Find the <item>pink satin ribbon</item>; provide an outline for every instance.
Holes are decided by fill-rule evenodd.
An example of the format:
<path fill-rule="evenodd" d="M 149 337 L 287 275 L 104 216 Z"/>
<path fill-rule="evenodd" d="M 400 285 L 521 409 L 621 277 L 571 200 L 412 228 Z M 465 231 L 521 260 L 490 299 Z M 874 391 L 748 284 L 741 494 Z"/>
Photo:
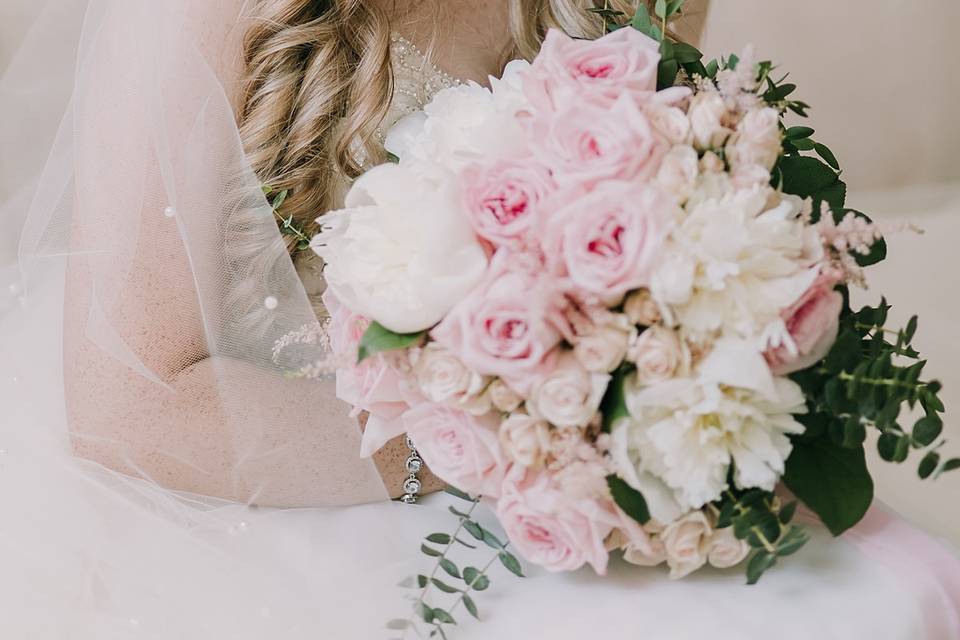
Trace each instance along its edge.
<path fill-rule="evenodd" d="M 945 545 L 891 514 L 884 507 L 873 506 L 860 523 L 843 535 L 843 539 L 873 560 L 889 569 L 902 579 L 907 590 L 918 599 L 927 629 L 927 640 L 960 640 L 960 557 Z"/>

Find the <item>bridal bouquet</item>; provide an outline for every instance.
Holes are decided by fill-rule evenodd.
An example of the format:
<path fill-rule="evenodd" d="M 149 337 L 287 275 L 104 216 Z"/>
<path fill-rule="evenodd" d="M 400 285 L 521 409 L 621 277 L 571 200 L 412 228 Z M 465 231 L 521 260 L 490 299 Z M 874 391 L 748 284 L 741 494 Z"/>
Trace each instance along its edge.
<path fill-rule="evenodd" d="M 794 89 L 749 52 L 704 65 L 698 50 L 665 37 L 666 22 L 683 2 L 660 3 L 658 27 L 644 8 L 632 18 L 600 11 L 611 33 L 593 42 L 551 32 L 533 64 L 513 61 L 489 89 L 472 83 L 442 91 L 422 112 L 403 119 L 389 134 L 386 145 L 395 162 L 375 167 L 355 182 L 342 210 L 323 215 L 313 249 L 325 260 L 339 396 L 370 415 L 363 442 L 366 453 L 405 433 L 433 472 L 463 495 L 484 496 L 509 538 L 504 543 L 456 508 L 462 530 L 492 547 L 509 570 L 521 571 L 507 544 L 525 560 L 551 571 L 572 571 L 586 565 L 603 574 L 611 551 L 640 566 L 666 564 L 675 579 L 709 565 L 724 568 L 745 562 L 749 582 L 803 545 L 807 536 L 792 520 L 798 499 L 838 535 L 859 521 L 872 501 L 873 486 L 863 456 L 868 431 L 878 431 L 881 457 L 901 463 L 912 449 L 924 449 L 918 472 L 925 478 L 960 466 L 960 460 L 941 461 L 939 383 L 920 380 L 924 363 L 911 345 L 917 319 L 900 331 L 886 329 L 887 303 L 852 311 L 847 287 L 864 283 L 863 268 L 886 257 L 879 225 L 846 206 L 836 158 L 806 127 L 783 124 L 788 113 L 804 115 L 808 105 L 791 99 Z M 461 570 L 437 547 L 423 546 L 448 575 L 466 581 L 466 591 L 422 575 L 418 585 L 466 595 L 486 585 L 486 572 Z M 422 618 L 436 626 L 453 620 L 449 612 L 420 603 Z M 456 535 L 434 534 L 427 540 L 442 547 L 462 542 Z"/>

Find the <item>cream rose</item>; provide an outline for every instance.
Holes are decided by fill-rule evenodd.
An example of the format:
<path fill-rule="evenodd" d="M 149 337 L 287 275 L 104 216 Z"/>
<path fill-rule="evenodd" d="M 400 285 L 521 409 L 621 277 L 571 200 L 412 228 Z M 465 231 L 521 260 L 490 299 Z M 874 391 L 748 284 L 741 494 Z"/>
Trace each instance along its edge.
<path fill-rule="evenodd" d="M 590 373 L 580 364 L 572 354 L 566 353 L 558 359 L 556 367 L 544 378 L 533 386 L 531 393 L 527 400 L 527 407 L 531 414 L 548 421 L 558 427 L 579 427 L 587 425 L 593 418 L 598 409 L 610 378 L 608 374 Z"/>
<path fill-rule="evenodd" d="M 759 166 L 768 171 L 772 169 L 781 153 L 782 147 L 782 138 L 779 126 L 780 116 L 776 109 L 765 107 L 750 111 L 744 116 L 727 146 L 727 156 L 734 170 L 749 165 Z"/>
<path fill-rule="evenodd" d="M 653 102 L 645 109 L 652 125 L 666 140 L 675 145 L 684 145 L 689 143 L 691 131 L 691 123 L 687 116 L 681 109 Z"/>
<path fill-rule="evenodd" d="M 641 385 L 650 385 L 673 378 L 682 362 L 683 354 L 680 339 L 674 331 L 660 326 L 653 326 L 644 331 L 629 348 L 627 358 L 636 364 L 636 382 Z"/>
<path fill-rule="evenodd" d="M 696 95 L 693 100 L 688 115 L 691 125 L 695 144 L 699 150 L 703 151 L 722 146 L 730 135 L 732 131 L 724 125 L 724 118 L 727 112 L 727 108 L 723 98 L 716 92 L 703 92 Z"/>
<path fill-rule="evenodd" d="M 487 394 L 493 406 L 498 410 L 505 413 L 511 412 L 515 410 L 522 404 L 523 400 L 521 396 L 514 391 L 502 381 L 497 379 L 490 384 Z"/>
<path fill-rule="evenodd" d="M 665 156 L 656 177 L 656 183 L 671 193 L 681 201 L 687 200 L 694 190 L 699 173 L 699 160 L 697 152 L 690 146 L 675 146 Z"/>
<path fill-rule="evenodd" d="M 661 319 L 661 315 L 659 307 L 648 289 L 641 289 L 630 294 L 625 300 L 623 310 L 631 322 L 637 325 L 647 326 L 651 326 L 657 323 Z"/>
<path fill-rule="evenodd" d="M 544 421 L 522 413 L 513 413 L 500 424 L 499 435 L 501 446 L 506 456 L 515 463 L 524 467 L 533 468 L 541 468 L 551 443 L 550 426 Z"/>
<path fill-rule="evenodd" d="M 662 537 L 667 563 L 670 568 L 670 579 L 680 579 L 704 566 L 707 560 L 712 532 L 712 528 L 708 519 L 702 511 L 695 511 L 690 513 L 666 527 L 662 533 Z"/>
<path fill-rule="evenodd" d="M 737 539 L 731 527 L 715 530 L 710 541 L 708 556 L 708 561 L 712 566 L 722 569 L 733 567 L 741 563 L 750 552 L 750 546 L 746 541 Z"/>
<path fill-rule="evenodd" d="M 446 349 L 436 343 L 430 343 L 412 357 L 413 371 L 419 387 L 424 396 L 433 402 L 443 403 L 453 401 L 461 401 L 466 398 L 476 396 L 482 391 L 484 384 L 483 377 L 469 370 L 462 362 Z"/>
<path fill-rule="evenodd" d="M 587 371 L 598 373 L 608 373 L 616 369 L 622 362 L 625 356 L 632 329 L 629 324 L 629 320 L 624 316 L 617 316 L 612 322 L 594 327 L 592 331 L 577 338 L 574 347 L 574 354 Z"/>

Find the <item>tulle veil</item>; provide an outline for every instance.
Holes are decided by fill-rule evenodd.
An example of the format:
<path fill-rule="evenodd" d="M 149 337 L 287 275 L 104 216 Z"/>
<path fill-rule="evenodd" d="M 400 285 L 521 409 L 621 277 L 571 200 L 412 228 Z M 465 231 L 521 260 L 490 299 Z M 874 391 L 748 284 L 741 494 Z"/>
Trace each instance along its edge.
<path fill-rule="evenodd" d="M 317 479 L 308 503 L 318 507 L 379 502 L 377 521 L 387 527 L 401 505 L 382 505 L 388 495 L 372 462 L 359 458 L 359 428 L 332 396 L 331 384 L 290 379 L 290 371 L 326 356 L 323 340 L 305 340 L 273 353 L 274 342 L 283 335 L 316 325 L 317 318 L 287 255 L 270 260 L 235 248 L 255 236 L 267 252 L 283 247 L 272 210 L 245 159 L 224 80 L 239 72 L 241 28 L 246 9 L 242 0 L 48 0 L 0 82 L 0 170 L 13 186 L 0 194 L 0 501 L 5 514 L 0 539 L 7 579 L 0 581 L 0 609 L 14 636 L 66 638 L 155 637 L 270 637 L 282 628 L 286 637 L 316 637 L 348 627 L 356 638 L 365 624 L 383 627 L 378 615 L 364 623 L 359 607 L 374 594 L 336 585 L 338 577 L 364 569 L 371 590 L 394 588 L 395 559 L 405 555 L 371 523 L 369 509 L 272 510 L 166 491 L 161 478 L 119 475 L 72 456 L 67 429 L 63 350 L 64 283 L 75 269 L 84 270 L 82 338 L 123 375 L 103 380 L 103 397 L 191 391 L 173 386 L 137 338 L 158 328 L 130 325 L 131 277 L 156 255 L 167 261 L 151 269 L 181 269 L 195 304 L 183 309 L 203 331 L 195 359 L 207 360 L 205 389 L 214 394 L 232 447 L 233 477 L 251 503 L 266 491 L 295 506 L 298 498 L 271 484 L 272 471 L 295 465 L 293 453 L 304 444 L 287 436 L 307 429 L 315 455 L 304 472 Z M 250 402 L 249 391 L 263 378 L 277 385 L 276 401 L 264 406 Z M 363 567 L 334 551 L 343 544 L 369 548 Z M 177 332 L 167 327 L 159 340 Z"/>

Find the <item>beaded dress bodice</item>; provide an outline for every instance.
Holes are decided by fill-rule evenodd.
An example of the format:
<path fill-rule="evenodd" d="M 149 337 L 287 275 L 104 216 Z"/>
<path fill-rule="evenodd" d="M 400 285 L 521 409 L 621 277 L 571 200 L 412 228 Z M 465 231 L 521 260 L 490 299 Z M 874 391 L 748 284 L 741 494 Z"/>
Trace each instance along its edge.
<path fill-rule="evenodd" d="M 398 34 L 392 34 L 391 39 L 391 61 L 394 78 L 394 92 L 388 112 L 381 127 L 377 130 L 377 142 L 382 145 L 387 131 L 402 118 L 423 108 L 440 91 L 460 84 L 459 80 L 440 70 L 411 42 Z M 322 275 L 322 261 L 310 251 L 301 251 L 294 258 L 295 265 L 309 299 L 320 317 L 326 314 L 320 299 L 325 287 Z M 342 191 L 345 195 L 347 185 L 345 179 Z"/>

